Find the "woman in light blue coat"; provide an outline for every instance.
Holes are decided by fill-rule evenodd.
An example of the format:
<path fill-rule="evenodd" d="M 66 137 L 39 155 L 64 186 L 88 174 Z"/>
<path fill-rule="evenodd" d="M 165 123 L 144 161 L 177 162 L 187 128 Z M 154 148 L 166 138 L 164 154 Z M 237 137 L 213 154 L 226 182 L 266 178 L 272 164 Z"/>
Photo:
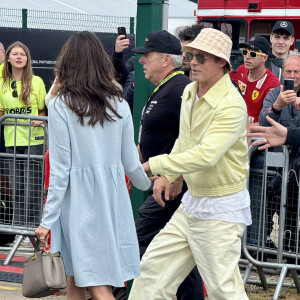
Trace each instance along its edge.
<path fill-rule="evenodd" d="M 142 169 L 134 142 L 132 118 L 127 102 L 120 98 L 121 92 L 113 77 L 113 66 L 101 43 L 94 34 L 87 32 L 80 32 L 73 35 L 64 46 L 57 60 L 58 68 L 56 80 L 59 86 L 58 96 L 49 102 L 49 119 L 50 175 L 50 184 L 44 217 L 35 235 L 43 242 L 51 229 L 52 239 L 51 252 L 61 251 L 68 277 L 68 286 L 67 293 L 68 299 L 85 300 L 85 287 L 89 288 L 93 300 L 112 299 L 111 286 L 124 287 L 124 282 L 139 276 L 140 268 L 138 244 L 130 200 L 125 181 L 125 172 L 137 188 L 147 190 L 150 186 L 150 181 Z"/>

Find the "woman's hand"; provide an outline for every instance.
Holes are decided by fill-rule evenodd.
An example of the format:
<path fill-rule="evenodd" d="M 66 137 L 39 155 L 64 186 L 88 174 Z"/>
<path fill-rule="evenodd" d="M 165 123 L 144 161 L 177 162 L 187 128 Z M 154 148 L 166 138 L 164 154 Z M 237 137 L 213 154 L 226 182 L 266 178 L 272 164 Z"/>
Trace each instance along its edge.
<path fill-rule="evenodd" d="M 32 123 L 33 127 L 37 127 L 41 125 L 41 123 L 42 125 L 44 121 L 40 120 L 32 120 Z M 38 111 L 38 116 L 46 116 L 46 110 L 44 109 Z"/>
<path fill-rule="evenodd" d="M 152 172 L 150 168 L 149 161 L 146 162 L 142 164 L 144 170 L 148 177 L 151 177 L 152 176 Z"/>
<path fill-rule="evenodd" d="M 48 240 L 49 231 L 50 230 L 40 225 L 35 231 L 35 234 L 38 239 L 43 243 L 44 243 L 47 238 Z"/>
<path fill-rule="evenodd" d="M 54 97 L 58 95 L 59 91 L 62 86 L 57 75 L 56 74 L 56 79 L 55 79 L 53 87 L 51 93 L 52 96 Z"/>
<path fill-rule="evenodd" d="M 33 127 L 37 127 L 41 125 L 42 123 L 43 125 L 43 121 L 37 120 L 32 120 L 32 123 Z"/>

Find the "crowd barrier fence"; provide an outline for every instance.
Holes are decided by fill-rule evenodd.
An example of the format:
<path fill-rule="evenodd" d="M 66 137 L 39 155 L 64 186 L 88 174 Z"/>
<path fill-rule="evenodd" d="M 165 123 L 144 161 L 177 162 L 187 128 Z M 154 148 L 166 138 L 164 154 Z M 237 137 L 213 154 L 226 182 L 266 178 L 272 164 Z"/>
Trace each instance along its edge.
<path fill-rule="evenodd" d="M 0 127 L 2 131 L 5 126 L 14 126 L 14 146 L 8 151 L 0 153 L 0 195 L 1 202 L 0 221 L 0 234 L 13 234 L 17 237 L 12 247 L 3 265 L 8 265 L 21 243 L 24 237 L 28 236 L 33 244 L 35 244 L 35 229 L 39 226 L 42 216 L 44 200 L 44 178 L 46 143 L 48 138 L 47 131 L 47 117 L 10 114 L 0 117 Z M 37 147 L 30 146 L 30 142 L 28 147 L 23 147 L 22 152 L 16 145 L 16 136 L 17 129 L 23 128 L 28 134 L 28 141 L 30 141 L 33 125 L 31 120 L 40 120 L 44 122 L 41 126 L 44 132 L 44 143 Z"/>
<path fill-rule="evenodd" d="M 266 291 L 269 286 L 275 285 L 276 287 L 273 297 L 274 300 L 279 298 L 282 287 L 287 285 L 284 283 L 285 277 L 290 273 L 291 274 L 298 292 L 300 294 L 300 282 L 298 276 L 300 269 L 298 262 L 299 257 L 299 214 L 300 210 L 299 201 L 299 176 L 290 166 L 289 158 L 290 154 L 287 146 L 282 146 L 280 150 L 272 148 L 263 152 L 258 151 L 257 147 L 250 146 L 249 150 L 249 154 L 250 171 L 248 179 L 248 185 L 251 201 L 252 225 L 247 227 L 244 234 L 242 244 L 242 249 L 246 262 L 242 259 L 240 263 L 247 265 L 243 277 L 244 284 L 249 283 L 261 284 Z M 277 274 L 279 277 L 277 282 L 267 282 L 266 273 Z M 251 280 L 249 279 L 251 271 L 255 268 L 261 281 Z"/>
<path fill-rule="evenodd" d="M 244 284 L 249 283 L 261 284 L 265 290 L 270 286 L 275 285 L 274 300 L 278 299 L 286 277 L 289 271 L 300 294 L 300 282 L 298 276 L 300 270 L 299 257 L 299 217 L 300 213 L 299 188 L 299 177 L 295 170 L 291 169 L 289 159 L 290 154 L 287 146 L 282 146 L 280 152 L 269 150 L 260 153 L 256 147 L 250 146 L 249 151 L 250 174 L 248 178 L 248 187 L 251 199 L 252 225 L 246 228 L 242 241 L 242 249 L 245 259 L 240 259 L 240 264 L 245 266 L 243 278 Z M 14 126 L 14 144 L 13 151 L 0 153 L 0 198 L 1 202 L 0 221 L 0 233 L 18 235 L 4 263 L 8 265 L 26 235 L 35 244 L 35 230 L 41 222 L 44 202 L 44 182 L 45 156 L 48 137 L 47 132 L 47 117 L 11 114 L 0 117 L 0 127 L 1 131 L 5 126 Z M 43 120 L 44 142 L 41 147 L 41 153 L 33 153 L 32 148 L 28 146 L 28 151 L 22 154 L 18 153 L 16 145 L 16 133 L 19 126 L 28 128 L 28 140 L 31 141 L 32 120 Z M 278 282 L 267 282 L 266 273 L 279 274 Z M 253 269 L 257 269 L 260 281 L 254 281 L 249 278 Z"/>

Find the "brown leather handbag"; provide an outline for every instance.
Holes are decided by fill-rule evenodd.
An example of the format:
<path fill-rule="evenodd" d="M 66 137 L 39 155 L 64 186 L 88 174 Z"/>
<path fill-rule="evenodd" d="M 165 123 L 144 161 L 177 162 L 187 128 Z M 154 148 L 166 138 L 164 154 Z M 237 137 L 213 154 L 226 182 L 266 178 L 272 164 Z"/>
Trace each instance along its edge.
<path fill-rule="evenodd" d="M 39 251 L 40 247 L 40 243 L 38 241 L 35 246 L 35 250 L 32 256 L 27 258 L 24 267 L 24 273 L 23 280 L 22 293 L 24 297 L 33 298 L 38 298 L 47 296 L 52 295 L 61 289 L 66 288 L 67 284 L 67 281 L 64 264 L 60 252 L 52 253 L 49 251 Z M 48 248 L 47 244 L 45 248 Z"/>

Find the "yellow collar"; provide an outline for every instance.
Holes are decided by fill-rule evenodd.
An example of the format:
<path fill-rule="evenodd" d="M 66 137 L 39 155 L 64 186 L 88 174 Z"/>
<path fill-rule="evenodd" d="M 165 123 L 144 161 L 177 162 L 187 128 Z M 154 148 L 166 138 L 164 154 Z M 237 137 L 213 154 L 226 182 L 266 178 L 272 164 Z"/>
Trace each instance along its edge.
<path fill-rule="evenodd" d="M 203 99 L 213 108 L 214 108 L 218 105 L 219 101 L 219 99 L 224 97 L 228 92 L 232 85 L 231 80 L 228 73 L 227 73 L 208 90 L 205 95 L 202 96 Z M 190 98 L 193 102 L 194 101 L 198 88 L 198 82 L 193 82 L 192 84 L 191 82 L 191 87 L 188 92 L 188 94 L 186 100 L 187 102 Z"/>

